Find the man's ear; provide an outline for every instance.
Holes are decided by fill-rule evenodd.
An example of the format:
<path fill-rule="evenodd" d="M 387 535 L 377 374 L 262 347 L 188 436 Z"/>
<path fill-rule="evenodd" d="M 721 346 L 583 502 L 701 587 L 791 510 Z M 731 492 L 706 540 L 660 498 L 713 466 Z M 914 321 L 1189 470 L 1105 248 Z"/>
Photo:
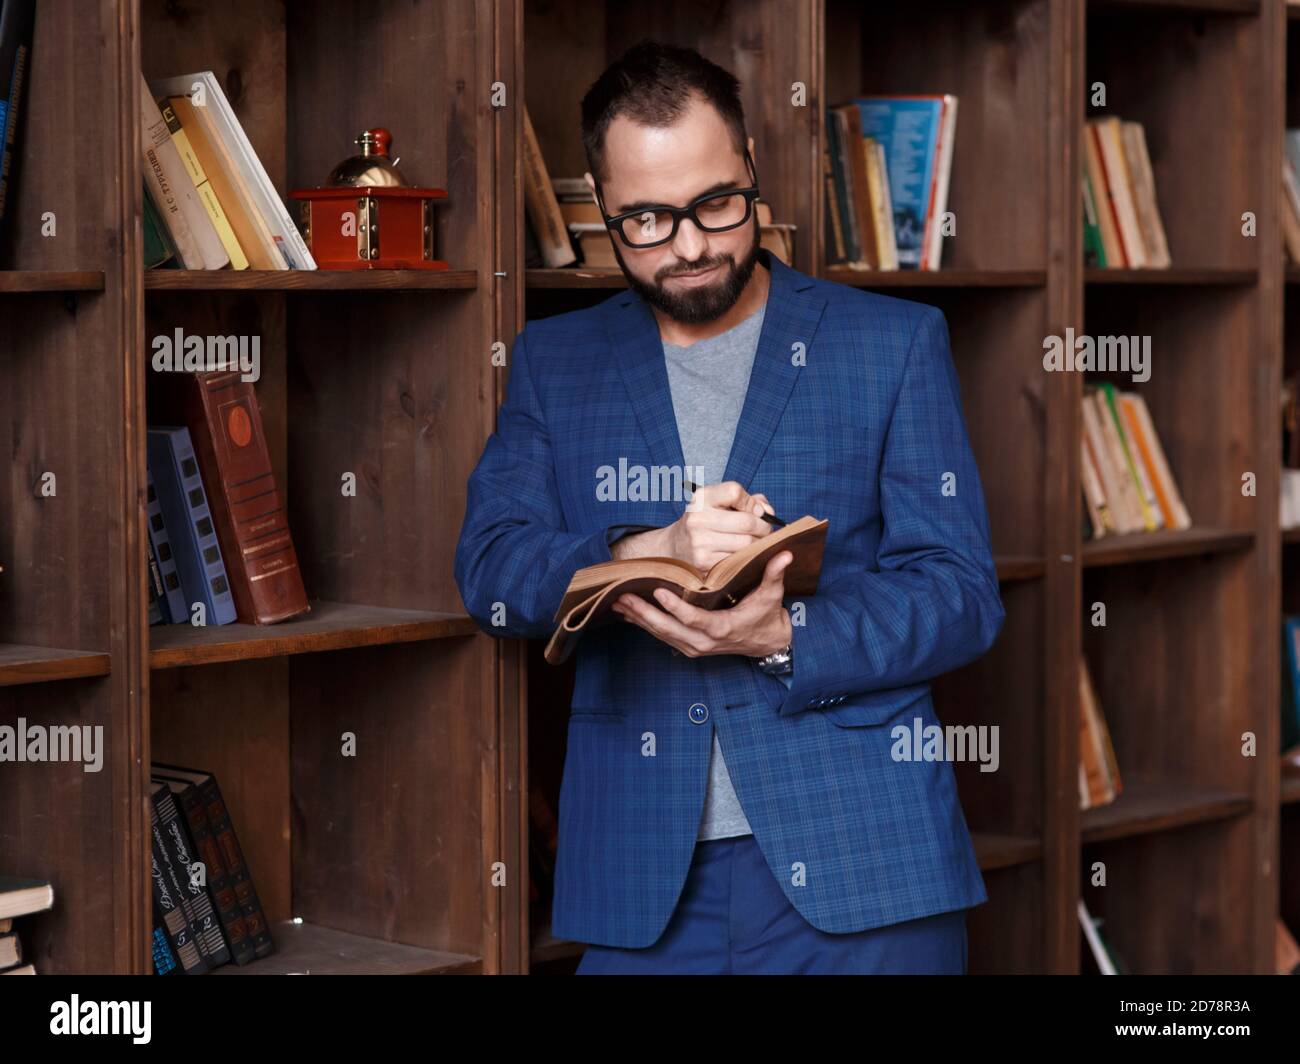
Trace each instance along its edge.
<path fill-rule="evenodd" d="M 751 158 L 754 158 L 754 141 L 752 136 L 747 137 L 747 147 Z M 755 158 L 755 167 L 757 162 Z"/>

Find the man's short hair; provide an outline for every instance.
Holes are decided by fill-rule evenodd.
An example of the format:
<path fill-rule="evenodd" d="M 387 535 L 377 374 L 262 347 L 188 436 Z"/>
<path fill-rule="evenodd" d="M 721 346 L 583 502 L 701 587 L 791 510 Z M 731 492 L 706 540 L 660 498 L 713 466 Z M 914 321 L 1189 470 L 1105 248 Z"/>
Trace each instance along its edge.
<path fill-rule="evenodd" d="M 601 74 L 584 96 L 581 105 L 583 142 L 590 170 L 597 182 L 605 179 L 604 138 L 612 120 L 622 115 L 641 125 L 659 128 L 671 126 L 681 118 L 696 97 L 712 105 L 729 129 L 737 152 L 743 155 L 747 140 L 738 78 L 692 49 L 643 40 L 628 50 Z"/>

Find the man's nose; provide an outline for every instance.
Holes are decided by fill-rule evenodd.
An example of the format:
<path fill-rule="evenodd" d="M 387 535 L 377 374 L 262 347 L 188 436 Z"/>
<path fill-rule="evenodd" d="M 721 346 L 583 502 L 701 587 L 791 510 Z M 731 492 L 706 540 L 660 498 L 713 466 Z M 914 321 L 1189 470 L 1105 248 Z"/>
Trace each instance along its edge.
<path fill-rule="evenodd" d="M 708 248 L 707 239 L 690 218 L 682 218 L 671 246 L 676 255 L 685 262 L 693 262 L 702 256 Z"/>

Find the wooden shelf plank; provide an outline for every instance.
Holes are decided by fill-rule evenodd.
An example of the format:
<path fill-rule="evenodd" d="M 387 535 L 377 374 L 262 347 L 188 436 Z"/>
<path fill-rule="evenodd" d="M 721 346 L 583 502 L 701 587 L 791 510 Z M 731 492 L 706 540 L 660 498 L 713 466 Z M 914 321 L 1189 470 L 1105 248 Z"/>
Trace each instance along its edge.
<path fill-rule="evenodd" d="M 1041 860 L 1043 851 L 1041 840 L 1033 837 L 977 832 L 972 832 L 972 840 L 980 868 L 985 871 L 1017 866 Z"/>
<path fill-rule="evenodd" d="M 1153 833 L 1240 816 L 1251 811 L 1252 802 L 1248 794 L 1166 784 L 1129 784 L 1115 801 L 1108 805 L 1084 811 L 1080 814 L 1082 843 L 1087 844 Z"/>
<path fill-rule="evenodd" d="M 334 650 L 475 635 L 479 628 L 472 619 L 462 614 L 404 610 L 362 605 L 315 601 L 310 614 L 303 618 L 265 626 L 238 624 L 197 627 L 185 624 L 151 627 L 150 668 L 157 669 L 263 658 Z"/>
<path fill-rule="evenodd" d="M 1045 572 L 1045 563 L 1043 558 L 1030 555 L 995 555 L 995 563 L 999 580 L 1003 582 L 1023 581 L 1041 578 Z"/>
<path fill-rule="evenodd" d="M 1300 802 L 1300 774 L 1284 772 L 1281 775 L 1280 804 L 1285 805 Z"/>
<path fill-rule="evenodd" d="M 1090 10 L 1095 9 L 1116 11 L 1123 10 L 1180 10 L 1192 12 L 1247 15 L 1258 14 L 1260 9 L 1260 0 L 1089 0 L 1088 6 Z"/>
<path fill-rule="evenodd" d="M 388 974 L 482 974 L 482 961 L 479 957 L 438 951 L 366 937 L 306 923 L 284 921 L 272 925 L 272 935 L 276 948 L 275 953 L 244 966 L 225 965 L 212 971 L 212 975 L 292 975 L 315 974 L 323 975 Z"/>
<path fill-rule="evenodd" d="M 1222 285 L 1229 286 L 1246 286 L 1255 284 L 1258 279 L 1258 270 L 1254 268 L 1193 268 L 1137 269 L 1087 268 L 1085 272 L 1085 282 L 1090 285 L 1129 285 L 1202 286 Z"/>
<path fill-rule="evenodd" d="M 1247 550 L 1253 545 L 1255 537 L 1252 531 L 1196 527 L 1186 530 L 1168 530 L 1103 537 L 1083 544 L 1082 563 L 1084 567 L 1108 566 L 1173 558 Z"/>
<path fill-rule="evenodd" d="M 110 659 L 109 654 L 15 644 L 0 644 L 0 686 L 5 686 L 109 675 L 110 671 Z"/>
<path fill-rule="evenodd" d="M 857 288 L 1009 288 L 1040 287 L 1046 284 L 1046 270 L 1008 270 L 942 269 L 935 271 L 908 270 L 888 271 L 865 271 L 833 266 L 823 269 L 822 278 Z"/>
<path fill-rule="evenodd" d="M 863 271 L 837 267 L 826 267 L 821 276 L 825 279 L 858 288 L 954 288 L 977 287 L 1002 288 L 1040 287 L 1046 284 L 1046 270 L 1015 270 Z M 612 289 L 627 287 L 621 270 L 614 269 L 565 269 L 530 269 L 526 271 L 526 287 L 530 289 Z"/>
<path fill-rule="evenodd" d="M 477 273 L 472 270 L 272 270 L 181 270 L 156 269 L 144 271 L 144 287 L 151 290 L 324 290 L 333 291 L 454 289 L 471 290 L 477 287 Z"/>
<path fill-rule="evenodd" d="M 103 271 L 0 271 L 0 293 L 23 293 L 73 291 L 103 291 L 105 287 L 105 275 Z"/>

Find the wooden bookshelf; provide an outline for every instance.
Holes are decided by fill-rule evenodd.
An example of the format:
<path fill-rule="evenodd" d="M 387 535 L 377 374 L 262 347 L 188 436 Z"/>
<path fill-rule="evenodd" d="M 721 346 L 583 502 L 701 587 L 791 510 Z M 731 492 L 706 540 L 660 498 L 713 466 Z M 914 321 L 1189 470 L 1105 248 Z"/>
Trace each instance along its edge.
<path fill-rule="evenodd" d="M 220 974 L 495 972 L 520 969 L 506 940 L 528 882 L 504 832 L 518 832 L 502 802 L 518 788 L 502 728 L 498 645 L 467 618 L 451 572 L 468 477 L 494 424 L 496 130 L 501 121 L 479 98 L 497 75 L 496 42 L 510 27 L 492 0 L 383 7 L 341 0 L 306 7 L 263 0 L 180 8 L 163 0 L 42 0 L 7 255 L 0 263 L 0 347 L 7 383 L 0 391 L 0 424 L 13 447 L 0 505 L 0 721 L 19 716 L 105 726 L 105 769 L 26 765 L 0 773 L 0 806 L 70 817 L 61 831 L 33 817 L 0 823 L 0 868 L 54 882 L 55 910 L 23 922 L 23 945 L 40 972 L 149 972 L 151 923 L 147 790 L 152 759 L 216 772 L 278 947 L 271 957 Z M 445 271 L 143 271 L 138 99 L 140 70 L 150 78 L 213 69 L 278 192 L 320 184 L 366 125 L 390 126 L 408 178 L 449 192 L 436 217 L 438 246 L 452 267 Z M 144 545 L 145 426 L 179 420 L 172 385 L 149 366 L 150 337 L 174 330 L 260 336 L 261 375 L 256 384 L 269 447 L 313 609 L 307 616 L 273 626 L 147 627 Z M 76 167 L 47 146 L 51 128 L 77 142 Z M 57 495 L 45 499 L 32 489 L 46 469 L 57 473 Z M 492 865 L 509 860 L 508 886 L 491 885 Z M 54 211 L 59 236 L 41 238 L 40 217 Z M 341 756 L 343 734 L 355 735 L 357 756 Z M 340 493 L 343 473 L 355 473 L 355 497 Z M 357 63 L 357 55 L 383 53 L 384 64 Z"/>
<path fill-rule="evenodd" d="M 75 831 L 0 818 L 0 867 L 55 881 L 56 910 L 30 921 L 23 939 L 40 971 L 149 971 L 150 904 L 146 799 L 151 758 L 212 769 L 221 782 L 281 950 L 237 973 L 518 972 L 573 963 L 583 947 L 548 937 L 549 914 L 529 907 L 529 793 L 558 799 L 571 668 L 542 667 L 538 644 L 491 640 L 466 618 L 451 573 L 466 488 L 509 378 L 489 357 L 530 319 L 592 305 L 626 284 L 618 271 L 525 269 L 521 145 L 525 100 L 552 177 L 582 175 L 577 101 L 606 64 L 643 35 L 694 46 L 740 75 L 760 180 L 777 220 L 795 224 L 795 268 L 837 282 L 938 306 L 945 313 L 984 489 L 1007 622 L 987 657 L 933 683 L 943 723 L 1000 727 L 1001 769 L 955 768 L 990 901 L 969 913 L 971 972 L 1078 972 L 1082 897 L 1134 972 L 1270 971 L 1275 917 L 1300 930 L 1300 789 L 1278 772 L 1279 614 L 1300 611 L 1300 555 L 1278 529 L 1279 386 L 1300 364 L 1300 271 L 1276 254 L 1283 128 L 1300 125 L 1300 23 L 1281 0 L 990 0 L 865 6 L 852 0 L 753 0 L 702 11 L 692 0 L 450 0 L 436 5 L 248 0 L 180 8 L 163 0 L 49 0 L 41 6 L 7 256 L 0 260 L 0 432 L 13 443 L 0 514 L 0 721 L 36 717 L 105 727 L 105 771 L 32 764 L 0 775 L 0 808 L 59 807 Z M 319 184 L 367 124 L 392 128 L 407 177 L 450 192 L 436 216 L 445 272 L 199 272 L 141 269 L 137 75 L 215 70 L 278 191 Z M 177 328 L 261 336 L 260 404 L 314 614 L 273 627 L 148 628 L 143 513 L 146 425 L 174 416 L 173 398 L 148 363 L 150 337 Z M 958 221 L 937 273 L 866 274 L 824 265 L 823 107 L 866 93 L 954 92 L 961 100 L 949 206 Z M 1080 376 L 1042 372 L 1043 338 L 1066 331 L 1152 336 L 1154 368 L 1143 392 L 1195 523 L 1190 531 L 1082 541 L 1078 449 Z M 1085 270 L 1080 229 L 1080 140 L 1094 82 L 1107 85 L 1107 111 L 1145 124 L 1173 269 Z M 1111 807 L 1077 809 L 1077 672 L 1086 656 L 1113 736 L 1126 790 Z M 74 171 L 40 133 L 55 128 L 79 147 Z M 364 757 L 339 757 L 342 733 L 355 733 Z M 485 94 L 501 80 L 510 103 L 494 111 Z M 57 215 L 59 237 L 42 238 L 36 218 Z M 1257 212 L 1258 239 L 1241 236 L 1244 210 Z M 53 498 L 33 489 L 47 470 L 59 477 Z M 346 471 L 357 473 L 357 498 L 339 495 Z M 806 84 L 808 106 L 791 106 L 791 83 Z M 1257 756 L 1241 756 L 1242 733 L 1256 735 Z"/>

